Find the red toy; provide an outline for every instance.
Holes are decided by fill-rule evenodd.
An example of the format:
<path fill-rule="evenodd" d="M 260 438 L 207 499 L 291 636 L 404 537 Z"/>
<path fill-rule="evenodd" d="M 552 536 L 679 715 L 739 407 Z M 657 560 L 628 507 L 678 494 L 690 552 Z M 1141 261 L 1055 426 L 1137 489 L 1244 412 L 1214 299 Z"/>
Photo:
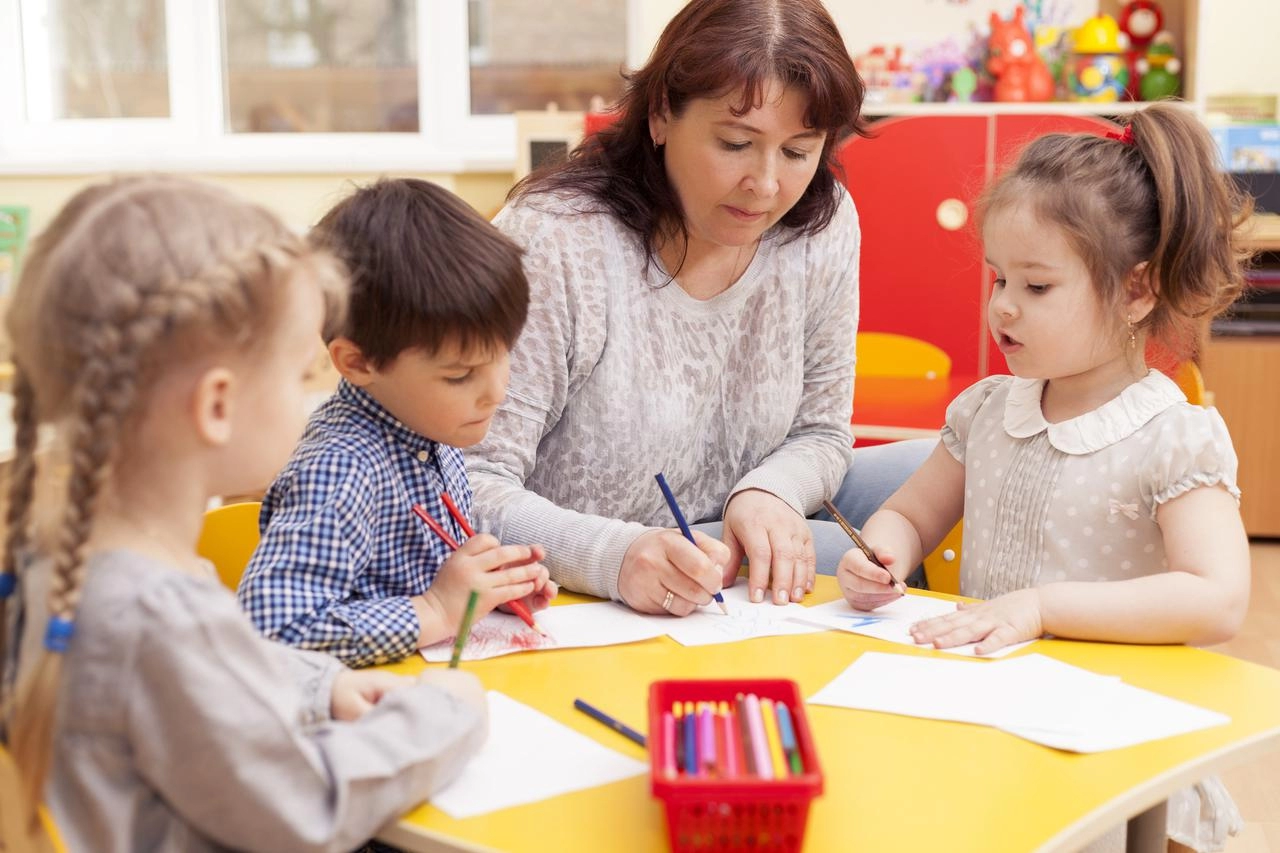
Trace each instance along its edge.
<path fill-rule="evenodd" d="M 988 43 L 987 68 L 996 79 L 994 94 L 995 100 L 1004 102 L 1023 101 L 1052 101 L 1054 94 L 1054 82 L 1048 67 L 1035 49 L 1033 41 L 1025 25 L 1024 8 L 1018 5 L 1011 20 L 1005 21 L 993 12 L 990 17 L 991 33 Z"/>
<path fill-rule="evenodd" d="M 1126 50 L 1126 58 L 1129 70 L 1129 81 L 1127 87 L 1127 95 L 1132 100 L 1139 100 L 1139 82 L 1141 75 L 1137 62 L 1146 55 L 1148 48 L 1163 25 L 1164 17 L 1159 5 L 1153 0 L 1130 0 L 1121 10 L 1118 20 L 1119 28 L 1128 38 L 1129 43 Z"/>

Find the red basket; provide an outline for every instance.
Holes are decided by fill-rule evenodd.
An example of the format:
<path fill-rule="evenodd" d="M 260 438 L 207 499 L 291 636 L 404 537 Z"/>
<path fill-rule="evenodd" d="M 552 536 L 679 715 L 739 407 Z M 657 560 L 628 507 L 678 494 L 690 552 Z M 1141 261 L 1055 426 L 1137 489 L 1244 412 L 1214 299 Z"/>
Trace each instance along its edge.
<path fill-rule="evenodd" d="M 790 852 L 801 851 L 810 802 L 823 791 L 822 773 L 798 685 L 789 679 L 758 680 L 667 680 L 652 683 L 649 698 L 649 744 L 652 794 L 665 804 L 671 849 L 677 853 L 716 851 Z M 662 714 L 678 701 L 725 701 L 733 705 L 736 695 L 749 693 L 785 703 L 791 711 L 797 742 L 805 773 L 780 779 L 665 776 L 662 767 L 664 744 Z"/>

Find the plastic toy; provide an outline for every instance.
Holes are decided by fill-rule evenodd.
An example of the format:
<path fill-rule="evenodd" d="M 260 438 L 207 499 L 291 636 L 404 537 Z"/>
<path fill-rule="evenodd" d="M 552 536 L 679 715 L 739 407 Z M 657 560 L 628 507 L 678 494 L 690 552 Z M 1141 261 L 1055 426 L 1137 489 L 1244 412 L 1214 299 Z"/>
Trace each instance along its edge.
<path fill-rule="evenodd" d="M 1074 31 L 1071 55 L 1066 66 L 1066 86 L 1069 96 L 1075 101 L 1112 102 L 1121 100 L 1125 95 L 1129 78 L 1128 64 L 1124 55 L 1125 44 L 1116 21 L 1110 15 L 1100 14 L 1089 19 Z"/>
<path fill-rule="evenodd" d="M 1154 0 L 1130 0 L 1121 10 L 1118 20 L 1119 29 L 1127 36 L 1129 42 L 1126 57 L 1130 76 L 1127 91 L 1130 98 L 1136 100 L 1139 96 L 1139 81 L 1143 72 L 1138 68 L 1138 63 L 1145 55 L 1148 49 L 1163 26 L 1164 18 L 1161 8 Z"/>
<path fill-rule="evenodd" d="M 1145 55 L 1137 61 L 1138 70 L 1141 75 L 1139 91 L 1142 100 L 1155 100 L 1175 96 L 1179 93 L 1181 82 L 1180 71 L 1182 62 L 1177 58 L 1172 34 L 1166 31 L 1159 32 L 1148 48 Z"/>
<path fill-rule="evenodd" d="M 1006 22 L 994 11 L 990 17 L 991 32 L 988 44 L 987 70 L 997 79 L 994 90 L 995 100 L 1004 102 L 1052 100 L 1054 93 L 1054 82 L 1048 68 L 1035 49 L 1032 38 L 1026 26 L 1024 8 L 1019 6 L 1014 9 L 1014 17 Z"/>

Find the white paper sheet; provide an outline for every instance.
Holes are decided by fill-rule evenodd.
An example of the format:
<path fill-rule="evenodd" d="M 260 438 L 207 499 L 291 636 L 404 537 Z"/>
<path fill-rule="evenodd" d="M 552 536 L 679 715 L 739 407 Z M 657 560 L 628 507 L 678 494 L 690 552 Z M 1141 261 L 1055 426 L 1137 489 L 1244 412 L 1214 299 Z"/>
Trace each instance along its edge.
<path fill-rule="evenodd" d="M 480 660 L 522 651 L 612 645 L 649 639 L 665 634 L 665 617 L 658 619 L 643 616 L 621 605 L 611 602 L 593 603 L 552 607 L 535 613 L 535 619 L 551 636 L 543 637 L 514 615 L 493 611 L 474 624 L 461 658 L 465 661 Z M 452 656 L 453 644 L 452 640 L 421 649 L 421 653 L 428 662 L 447 662 Z"/>
<path fill-rule="evenodd" d="M 955 602 L 919 595 L 909 594 L 872 611 L 857 611 L 842 599 L 807 608 L 795 617 L 814 624 L 920 648 L 934 648 L 930 645 L 917 645 L 908 630 L 914 623 L 956 611 Z M 962 646 L 936 650 L 956 655 L 978 657 L 975 651 L 976 643 Z M 980 657 L 1000 658 L 1029 644 L 1026 642 L 1012 645 Z"/>
<path fill-rule="evenodd" d="M 1093 752 L 1136 744 L 1229 722 L 1227 716 L 1128 685 L 1114 677 L 1099 675 L 1037 654 L 1005 661 L 986 663 L 869 652 L 864 654 L 808 700 L 812 703 L 987 725 L 1051 747 L 1078 752 Z"/>
<path fill-rule="evenodd" d="M 489 691 L 489 737 L 482 749 L 466 766 L 459 778 L 432 798 L 431 803 L 455 819 L 463 819 L 617 781 L 648 772 L 648 765 L 610 749 L 532 708 L 496 691 Z"/>
<path fill-rule="evenodd" d="M 828 630 L 825 626 L 801 623 L 793 619 L 806 613 L 806 608 L 794 602 L 782 606 L 767 602 L 751 603 L 746 583 L 740 583 L 722 591 L 728 615 L 723 614 L 714 602 L 683 618 L 647 617 L 659 620 L 665 626 L 665 633 L 678 643 L 687 646 L 697 646 L 738 641 L 760 637 L 802 634 Z"/>

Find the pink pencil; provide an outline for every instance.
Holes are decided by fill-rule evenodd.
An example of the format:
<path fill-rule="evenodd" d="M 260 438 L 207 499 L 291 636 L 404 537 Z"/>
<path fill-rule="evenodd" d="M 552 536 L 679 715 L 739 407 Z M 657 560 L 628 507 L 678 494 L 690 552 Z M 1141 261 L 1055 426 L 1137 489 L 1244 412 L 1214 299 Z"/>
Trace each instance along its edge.
<path fill-rule="evenodd" d="M 707 774 L 714 774 L 717 764 L 717 751 L 715 718 L 712 703 L 708 702 L 703 704 L 699 716 L 700 738 L 702 742 L 699 752 L 700 758 L 700 775 Z"/>
<path fill-rule="evenodd" d="M 720 709 L 724 748 L 724 775 L 728 778 L 736 778 L 738 774 L 737 754 L 734 744 L 736 727 L 733 712 L 726 702 L 720 702 Z"/>
<path fill-rule="evenodd" d="M 748 747 L 752 750 L 758 775 L 762 778 L 769 779 L 775 778 L 763 725 L 762 711 L 759 699 L 755 694 L 750 693 L 746 695 L 747 720 L 751 741 Z"/>
<path fill-rule="evenodd" d="M 662 762 L 664 775 L 672 779 L 677 775 L 675 761 L 675 720 L 672 712 L 664 712 L 661 720 L 663 741 Z"/>

